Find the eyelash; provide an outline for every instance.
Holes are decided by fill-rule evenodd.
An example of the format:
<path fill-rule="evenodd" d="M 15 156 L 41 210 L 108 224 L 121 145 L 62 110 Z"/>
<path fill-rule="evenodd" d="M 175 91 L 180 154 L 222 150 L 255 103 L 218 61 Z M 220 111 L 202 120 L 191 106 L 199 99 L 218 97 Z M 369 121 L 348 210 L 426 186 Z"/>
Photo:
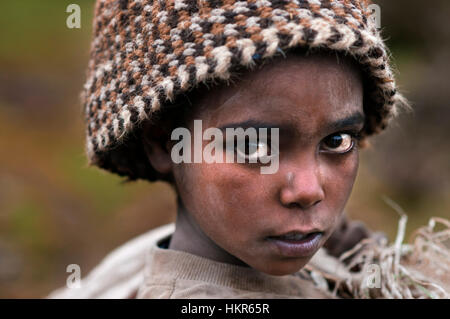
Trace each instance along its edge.
<path fill-rule="evenodd" d="M 270 135 L 266 137 L 268 138 L 267 139 L 265 144 L 269 147 L 269 153 L 273 152 L 272 151 L 270 148 L 271 144 L 272 146 L 271 139 Z M 234 149 L 231 151 L 233 151 L 236 156 L 238 152 L 237 148 L 237 145 L 238 141 L 235 138 L 234 145 Z M 258 141 L 261 139 L 259 138 L 261 137 L 257 136 Z M 273 155 L 268 155 L 271 156 Z"/>
<path fill-rule="evenodd" d="M 338 132 L 338 134 L 349 134 L 355 141 L 359 142 L 361 140 L 362 136 L 362 130 L 358 131 L 346 131 Z"/>

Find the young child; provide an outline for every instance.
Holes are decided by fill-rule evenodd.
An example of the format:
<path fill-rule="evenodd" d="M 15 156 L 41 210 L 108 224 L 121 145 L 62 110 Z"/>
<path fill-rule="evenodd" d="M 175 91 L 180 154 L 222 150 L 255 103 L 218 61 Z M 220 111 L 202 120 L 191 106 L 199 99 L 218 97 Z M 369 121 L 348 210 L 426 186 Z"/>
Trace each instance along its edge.
<path fill-rule="evenodd" d="M 98 0 L 96 8 L 92 51 L 84 97 L 87 126 L 87 153 L 91 164 L 134 180 L 164 180 L 172 184 L 177 193 L 178 210 L 175 228 L 169 225 L 146 234 L 117 250 L 86 278 L 83 288 L 76 292 L 61 292 L 54 296 L 168 298 L 325 298 L 330 297 L 297 274 L 323 246 L 336 256 L 370 234 L 363 226 L 346 221 L 343 213 L 358 170 L 358 149 L 368 136 L 384 129 L 400 105 L 406 104 L 396 88 L 385 47 L 376 27 L 368 1 L 328 0 L 255 0 L 247 1 L 135 0 L 126 1 Z M 254 129 L 259 133 L 256 143 L 247 135 L 226 135 L 227 129 Z M 186 128 L 190 135 L 179 145 L 181 135 L 173 134 L 178 128 Z M 202 157 L 207 147 L 218 147 L 213 151 L 215 161 Z"/>

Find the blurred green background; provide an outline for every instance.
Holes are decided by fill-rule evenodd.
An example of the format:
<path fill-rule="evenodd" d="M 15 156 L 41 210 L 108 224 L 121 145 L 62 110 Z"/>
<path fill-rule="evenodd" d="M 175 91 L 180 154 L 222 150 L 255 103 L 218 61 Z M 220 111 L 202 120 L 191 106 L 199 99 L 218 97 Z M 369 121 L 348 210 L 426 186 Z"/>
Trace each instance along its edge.
<path fill-rule="evenodd" d="M 53 289 L 64 285 L 67 277 L 66 266 L 75 262 L 81 266 L 83 276 L 102 259 L 108 251 L 147 230 L 173 220 L 175 211 L 175 196 L 166 184 L 139 182 L 123 186 L 121 178 L 87 166 L 84 151 L 84 127 L 79 95 L 83 84 L 88 59 L 94 1 L 34 0 L 2 1 L 0 5 L 0 292 L 0 298 L 44 297 Z M 449 128 L 450 108 L 450 2 L 446 0 L 433 0 L 426 3 L 418 0 L 376 1 L 381 7 L 381 21 L 384 36 L 392 53 L 401 89 L 414 105 L 414 113 L 402 115 L 390 129 L 372 140 L 372 146 L 362 152 L 361 167 L 355 187 L 347 209 L 350 216 L 365 222 L 370 228 L 386 232 L 392 241 L 396 233 L 398 214 L 383 202 L 382 196 L 387 196 L 402 206 L 409 216 L 407 236 L 417 227 L 426 223 L 431 216 L 450 217 L 450 132 Z M 81 6 L 81 29 L 66 28 L 66 8 L 71 2 Z"/>

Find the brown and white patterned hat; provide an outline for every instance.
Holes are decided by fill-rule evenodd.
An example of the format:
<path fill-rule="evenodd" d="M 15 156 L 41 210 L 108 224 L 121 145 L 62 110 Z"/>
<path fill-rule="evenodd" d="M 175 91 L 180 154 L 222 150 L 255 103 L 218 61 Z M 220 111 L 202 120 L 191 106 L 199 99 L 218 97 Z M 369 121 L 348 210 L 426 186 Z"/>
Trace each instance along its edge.
<path fill-rule="evenodd" d="M 239 67 L 250 69 L 260 62 L 297 48 L 321 48 L 349 54 L 358 61 L 368 78 L 364 107 L 367 119 L 365 136 L 383 130 L 399 105 L 408 104 L 397 91 L 386 48 L 378 31 L 369 6 L 369 1 L 363 0 L 250 0 L 246 1 L 226 0 L 98 0 L 95 7 L 94 30 L 87 80 L 82 94 L 87 125 L 87 153 L 90 165 L 95 165 L 133 180 L 138 179 L 156 180 L 157 175 L 146 158 L 135 132 L 144 121 L 152 119 L 154 112 L 173 102 L 176 97 L 209 80 L 219 79 L 228 80 Z"/>

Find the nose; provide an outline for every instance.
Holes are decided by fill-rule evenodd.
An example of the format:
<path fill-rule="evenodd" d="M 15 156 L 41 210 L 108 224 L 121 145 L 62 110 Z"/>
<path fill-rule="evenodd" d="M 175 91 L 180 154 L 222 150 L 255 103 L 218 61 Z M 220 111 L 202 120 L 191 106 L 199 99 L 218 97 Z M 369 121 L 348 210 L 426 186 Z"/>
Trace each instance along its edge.
<path fill-rule="evenodd" d="M 313 160 L 311 160 L 307 163 L 304 162 L 295 164 L 286 174 L 286 180 L 280 192 L 280 201 L 283 206 L 290 208 L 300 208 L 305 210 L 314 206 L 321 202 L 324 198 L 325 194 L 322 183 L 322 179 L 319 165 Z"/>

